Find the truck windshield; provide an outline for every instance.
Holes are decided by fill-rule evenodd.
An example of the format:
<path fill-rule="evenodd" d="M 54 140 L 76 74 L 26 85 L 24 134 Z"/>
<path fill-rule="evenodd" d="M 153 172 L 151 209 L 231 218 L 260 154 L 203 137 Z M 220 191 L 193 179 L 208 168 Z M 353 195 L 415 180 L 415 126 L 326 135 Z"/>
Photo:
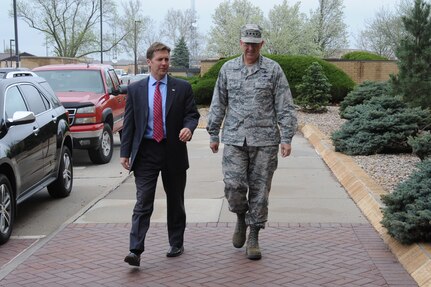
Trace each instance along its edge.
<path fill-rule="evenodd" d="M 45 78 L 51 86 L 55 92 L 85 92 L 104 93 L 104 87 L 102 77 L 99 71 L 94 70 L 48 70 L 46 71 L 35 71 L 35 73 L 41 77 Z"/>

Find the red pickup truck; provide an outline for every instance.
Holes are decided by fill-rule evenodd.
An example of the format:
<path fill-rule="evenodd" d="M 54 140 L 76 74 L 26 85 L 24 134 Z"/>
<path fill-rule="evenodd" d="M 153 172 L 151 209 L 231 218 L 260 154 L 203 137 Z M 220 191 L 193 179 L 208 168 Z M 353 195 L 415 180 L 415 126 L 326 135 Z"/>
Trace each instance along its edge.
<path fill-rule="evenodd" d="M 93 163 L 100 164 L 108 163 L 111 160 L 113 152 L 113 133 L 119 132 L 121 136 L 123 124 L 127 93 L 127 85 L 121 85 L 113 67 L 109 65 L 97 64 L 65 64 L 61 65 L 48 65 L 35 68 L 31 71 L 46 79 L 51 86 L 62 103 L 69 113 L 69 120 L 73 137 L 74 148 L 81 149 L 87 149 L 90 158 Z"/>

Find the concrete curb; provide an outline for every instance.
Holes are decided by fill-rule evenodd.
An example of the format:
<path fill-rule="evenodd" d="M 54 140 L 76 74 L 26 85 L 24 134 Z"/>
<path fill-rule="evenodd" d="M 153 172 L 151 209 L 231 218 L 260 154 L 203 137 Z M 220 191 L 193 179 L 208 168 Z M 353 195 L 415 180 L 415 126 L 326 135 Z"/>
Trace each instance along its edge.
<path fill-rule="evenodd" d="M 421 244 L 403 245 L 390 236 L 380 222 L 383 217 L 381 210 L 383 205 L 380 199 L 380 195 L 388 193 L 361 169 L 352 158 L 341 153 L 335 152 L 331 140 L 316 127 L 311 125 L 304 125 L 299 128 L 303 134 L 315 148 L 318 153 L 322 158 L 364 214 L 399 261 L 420 287 L 431 287 L 431 244 Z"/>

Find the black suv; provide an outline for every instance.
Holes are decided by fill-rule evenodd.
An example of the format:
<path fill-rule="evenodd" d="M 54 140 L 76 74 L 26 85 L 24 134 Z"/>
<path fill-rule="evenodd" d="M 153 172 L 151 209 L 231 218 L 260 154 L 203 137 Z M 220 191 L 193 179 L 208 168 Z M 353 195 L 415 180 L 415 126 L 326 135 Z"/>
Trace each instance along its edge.
<path fill-rule="evenodd" d="M 73 141 L 69 128 L 67 112 L 60 102 L 47 82 L 42 78 L 35 76 L 19 76 L 17 77 L 0 79 L 0 244 L 5 243 L 10 237 L 18 204 L 37 192 L 47 187 L 50 195 L 55 198 L 67 197 L 72 190 L 73 176 L 72 151 Z"/>
<path fill-rule="evenodd" d="M 36 76 L 36 74 L 31 71 L 27 68 L 21 68 L 3 67 L 5 68 L 0 68 L 0 79 L 9 78 L 19 77 L 24 76 Z"/>

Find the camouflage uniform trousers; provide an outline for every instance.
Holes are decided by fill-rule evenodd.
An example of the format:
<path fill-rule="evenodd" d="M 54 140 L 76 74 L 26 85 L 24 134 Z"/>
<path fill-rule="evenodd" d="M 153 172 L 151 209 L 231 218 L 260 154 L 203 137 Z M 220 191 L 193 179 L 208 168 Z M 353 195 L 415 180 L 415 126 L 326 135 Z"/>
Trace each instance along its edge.
<path fill-rule="evenodd" d="M 224 177 L 225 189 L 225 196 L 229 205 L 229 210 L 235 213 L 246 213 L 246 225 L 264 228 L 268 217 L 268 199 L 273 175 L 278 163 L 278 145 L 258 147 L 229 145 L 225 144 L 223 153 L 222 168 Z"/>

